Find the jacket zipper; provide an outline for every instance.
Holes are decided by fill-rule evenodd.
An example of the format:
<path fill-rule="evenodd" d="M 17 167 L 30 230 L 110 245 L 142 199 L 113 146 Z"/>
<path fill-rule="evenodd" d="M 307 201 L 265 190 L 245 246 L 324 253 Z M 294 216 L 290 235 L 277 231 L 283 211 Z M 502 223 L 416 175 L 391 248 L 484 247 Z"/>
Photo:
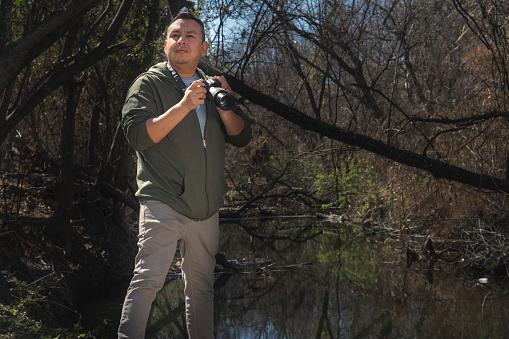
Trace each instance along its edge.
<path fill-rule="evenodd" d="M 205 162 L 205 188 L 204 186 L 207 204 L 207 210 L 205 215 L 208 216 L 210 208 L 209 204 L 209 200 L 207 188 L 208 174 L 208 165 L 207 152 L 206 147 L 207 149 L 206 140 L 206 136 L 207 126 L 209 122 L 210 117 L 209 114 L 209 108 L 207 104 L 206 107 L 206 119 L 204 131 L 203 136 L 203 143 Z"/>

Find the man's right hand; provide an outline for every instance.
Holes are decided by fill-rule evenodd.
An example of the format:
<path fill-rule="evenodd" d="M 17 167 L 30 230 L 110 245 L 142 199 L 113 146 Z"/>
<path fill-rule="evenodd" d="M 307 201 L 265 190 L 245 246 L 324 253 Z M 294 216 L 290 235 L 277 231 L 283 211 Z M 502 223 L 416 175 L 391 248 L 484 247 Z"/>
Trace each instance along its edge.
<path fill-rule="evenodd" d="M 200 104 L 204 104 L 206 96 L 207 91 L 203 82 L 202 79 L 194 81 L 185 91 L 184 97 L 181 101 L 180 104 L 182 108 L 190 111 L 196 109 Z"/>
<path fill-rule="evenodd" d="M 151 139 L 156 143 L 163 139 L 189 112 L 197 108 L 198 104 L 204 104 L 207 90 L 206 91 L 205 85 L 200 79 L 192 83 L 186 90 L 184 94 L 184 98 L 176 105 L 170 108 L 162 114 L 156 117 L 147 120 L 146 125 L 147 131 Z"/>

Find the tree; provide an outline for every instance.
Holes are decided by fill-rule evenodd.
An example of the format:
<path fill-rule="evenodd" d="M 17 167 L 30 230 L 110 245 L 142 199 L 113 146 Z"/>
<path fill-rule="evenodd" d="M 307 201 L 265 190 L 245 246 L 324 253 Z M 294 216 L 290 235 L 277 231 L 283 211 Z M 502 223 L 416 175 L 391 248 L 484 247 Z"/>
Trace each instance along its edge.
<path fill-rule="evenodd" d="M 227 15 L 238 24 L 230 34 L 216 35 L 217 46 L 230 46 L 228 51 L 217 51 L 217 55 L 230 55 L 230 59 L 212 58 L 212 63 L 227 73 L 233 89 L 245 99 L 289 120 L 303 128 L 406 165 L 421 169 L 438 177 L 466 184 L 475 188 L 507 193 L 509 188 L 506 178 L 507 150 L 498 146 L 507 143 L 506 120 L 509 114 L 506 110 L 506 47 L 507 7 L 498 1 L 487 3 L 481 2 L 406 2 L 366 1 L 356 2 L 332 1 L 323 2 L 271 1 L 228 1 L 228 8 L 234 9 Z M 487 56 L 473 53 L 480 50 L 488 51 L 493 55 L 485 61 L 494 66 L 490 75 L 485 69 L 475 72 L 479 59 Z M 226 2 L 218 0 L 208 9 L 223 8 Z M 228 18 L 222 17 L 224 31 Z"/>
<path fill-rule="evenodd" d="M 506 193 L 507 150 L 499 146 L 506 143 L 506 47 L 507 7 L 496 0 L 491 7 L 483 2 L 413 2 L 369 1 L 351 2 L 214 0 L 202 4 L 200 14 L 207 24 L 211 43 L 209 65 L 214 66 L 227 76 L 248 111 L 252 112 L 261 136 L 273 141 L 266 154 L 278 155 L 277 147 L 298 155 L 305 152 L 323 152 L 331 139 L 354 146 L 405 165 L 422 169 L 438 177 L 464 183 L 477 188 Z M 95 183 L 100 190 L 112 183 L 123 192 L 133 189 L 121 179 L 128 175 L 129 152 L 120 132 L 118 114 L 124 93 L 132 79 L 160 56 L 161 35 L 173 11 L 193 4 L 186 1 L 124 2 L 72 1 L 62 10 L 52 2 L 1 1 L 2 18 L 0 68 L 5 75 L 0 82 L 2 96 L 0 138 L 2 143 L 15 126 L 27 126 L 34 140 L 54 157 L 62 144 L 71 145 L 50 135 L 74 135 L 74 161 L 66 163 L 97 168 Z M 61 134 L 64 121 L 62 111 L 72 115 L 71 91 L 77 106 L 74 133 Z M 339 163 L 340 152 L 333 151 L 329 156 L 322 156 L 323 166 L 332 173 Z M 286 126 L 266 111 L 270 111 L 294 123 Z M 64 83 L 67 93 L 57 91 Z M 57 128 L 48 121 L 58 122 Z"/>
<path fill-rule="evenodd" d="M 152 64 L 161 41 L 158 33 L 165 30 L 173 12 L 193 4 L 187 1 L 71 1 L 65 5 L 58 1 L 2 1 L 0 17 L 1 26 L 0 35 L 0 91 L 1 95 L 0 112 L 0 145 L 17 129 L 16 138 L 22 137 L 31 147 L 31 155 L 43 156 L 44 167 L 59 173 L 56 197 L 56 205 L 52 217 L 44 221 L 46 232 L 66 238 L 70 228 L 71 211 L 74 200 L 73 183 L 77 176 L 90 182 L 101 192 L 136 209 L 137 203 L 123 192 L 131 188 L 125 179 L 129 176 L 130 154 L 119 125 L 119 114 L 127 88 L 135 76 Z"/>
<path fill-rule="evenodd" d="M 70 1 L 65 9 L 53 8 L 53 3 L 44 5 L 39 2 L 25 3 L 10 1 L 2 1 L 2 18 L 3 28 L 0 40 L 2 45 L 0 56 L 0 69 L 3 75 L 0 81 L 0 93 L 2 93 L 2 103 L 0 113 L 0 119 L 4 122 L 0 130 L 0 143 L 4 142 L 9 132 L 38 105 L 67 80 L 78 74 L 107 56 L 133 44 L 128 39 L 114 44 L 115 39 L 132 4 L 132 0 L 125 0 L 118 6 L 113 20 L 98 39 L 94 34 L 95 29 L 111 16 L 112 6 L 108 6 L 95 22 L 87 23 L 91 26 L 81 29 L 82 41 L 77 41 L 78 45 L 76 50 L 69 56 L 64 59 L 58 59 L 51 55 L 43 55 L 44 52 L 52 52 L 59 40 L 65 37 L 74 23 L 80 18 L 94 11 L 101 2 L 96 0 L 80 1 Z M 34 61 L 41 59 L 46 63 L 50 63 L 49 67 L 45 66 L 37 80 L 33 78 Z M 24 27 L 20 27 L 16 22 L 18 18 L 27 18 Z M 23 28 L 23 34 L 19 37 L 14 33 Z M 10 41 L 13 37 L 18 38 L 14 41 Z M 24 73 L 23 77 L 19 76 Z"/>

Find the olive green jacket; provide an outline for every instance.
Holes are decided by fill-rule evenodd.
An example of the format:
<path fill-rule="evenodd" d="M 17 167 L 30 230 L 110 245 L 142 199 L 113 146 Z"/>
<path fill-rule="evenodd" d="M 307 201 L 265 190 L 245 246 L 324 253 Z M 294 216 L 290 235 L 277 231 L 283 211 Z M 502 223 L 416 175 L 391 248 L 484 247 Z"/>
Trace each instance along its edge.
<path fill-rule="evenodd" d="M 140 201 L 147 200 L 157 200 L 167 204 L 178 212 L 194 220 L 206 220 L 218 211 L 223 205 L 223 197 L 227 190 L 227 185 L 224 177 L 225 143 L 230 143 L 236 146 L 246 146 L 251 138 L 251 126 L 240 108 L 236 107 L 232 110 L 244 120 L 244 129 L 240 134 L 233 136 L 226 135 L 224 126 L 210 94 L 206 98 L 207 116 L 204 141 L 202 138 L 199 121 L 195 111 L 191 111 L 166 137 L 156 144 L 149 136 L 146 127 L 146 120 L 160 115 L 179 102 L 183 98 L 183 94 L 170 73 L 165 63 L 160 63 L 155 65 L 136 79 L 129 89 L 122 113 L 122 123 L 125 136 L 137 155 L 137 179 L 138 189 L 136 194 Z M 202 71 L 198 70 L 201 75 L 206 78 Z"/>

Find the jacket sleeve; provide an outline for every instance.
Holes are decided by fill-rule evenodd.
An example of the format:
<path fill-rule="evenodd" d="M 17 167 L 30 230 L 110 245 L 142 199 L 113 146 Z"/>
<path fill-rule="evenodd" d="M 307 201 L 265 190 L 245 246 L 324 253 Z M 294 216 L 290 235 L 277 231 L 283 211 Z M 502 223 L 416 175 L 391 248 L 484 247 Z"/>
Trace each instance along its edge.
<path fill-rule="evenodd" d="M 146 126 L 146 122 L 147 120 L 157 116 L 157 109 L 151 88 L 151 86 L 146 76 L 142 75 L 134 81 L 129 90 L 122 111 L 122 125 L 124 133 L 129 144 L 137 151 L 142 151 L 154 145 L 155 144 L 149 135 Z"/>
<path fill-rule="evenodd" d="M 244 127 L 242 131 L 238 134 L 234 136 L 230 136 L 225 133 L 225 138 L 226 142 L 238 147 L 242 147 L 247 145 L 250 141 L 252 137 L 252 133 L 251 124 L 248 120 L 247 117 L 240 107 L 235 105 L 232 110 L 232 111 L 244 120 Z"/>

